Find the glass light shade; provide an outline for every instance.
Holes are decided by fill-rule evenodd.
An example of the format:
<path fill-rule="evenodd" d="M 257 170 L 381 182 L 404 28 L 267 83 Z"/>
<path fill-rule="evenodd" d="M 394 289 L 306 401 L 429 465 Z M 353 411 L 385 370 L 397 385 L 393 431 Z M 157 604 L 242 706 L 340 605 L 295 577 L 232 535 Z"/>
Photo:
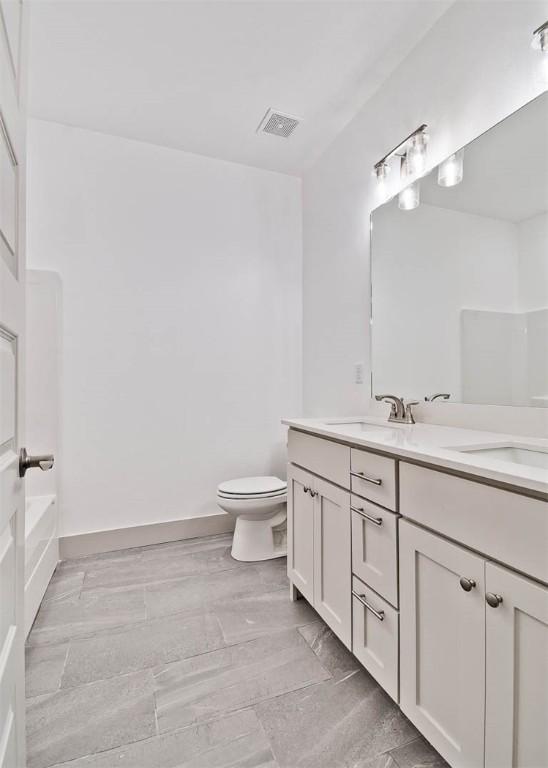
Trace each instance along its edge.
<path fill-rule="evenodd" d="M 409 147 L 407 151 L 407 161 L 410 173 L 415 175 L 419 175 L 423 173 L 426 167 L 427 139 L 428 139 L 427 135 L 423 130 L 413 136 L 409 142 Z"/>
<path fill-rule="evenodd" d="M 420 190 L 419 181 L 415 181 L 400 192 L 398 198 L 398 207 L 402 210 L 412 210 L 418 207 L 420 202 Z"/>
<path fill-rule="evenodd" d="M 463 178 L 463 164 L 464 152 L 463 150 L 459 150 L 441 163 L 438 168 L 438 184 L 443 187 L 451 187 L 460 183 Z"/>

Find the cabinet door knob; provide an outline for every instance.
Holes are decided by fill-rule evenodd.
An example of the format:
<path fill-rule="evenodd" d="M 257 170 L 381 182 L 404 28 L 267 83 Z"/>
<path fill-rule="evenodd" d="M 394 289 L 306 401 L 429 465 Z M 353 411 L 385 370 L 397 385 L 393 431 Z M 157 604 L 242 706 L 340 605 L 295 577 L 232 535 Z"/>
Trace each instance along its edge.
<path fill-rule="evenodd" d="M 497 608 L 503 601 L 503 597 L 499 595 L 494 593 L 488 592 L 485 596 L 486 601 L 490 607 Z"/>
<path fill-rule="evenodd" d="M 469 579 L 465 577 L 461 577 L 460 580 L 460 585 L 464 591 L 469 592 L 473 589 L 472 588 L 476 587 L 476 583 L 473 579 Z"/>

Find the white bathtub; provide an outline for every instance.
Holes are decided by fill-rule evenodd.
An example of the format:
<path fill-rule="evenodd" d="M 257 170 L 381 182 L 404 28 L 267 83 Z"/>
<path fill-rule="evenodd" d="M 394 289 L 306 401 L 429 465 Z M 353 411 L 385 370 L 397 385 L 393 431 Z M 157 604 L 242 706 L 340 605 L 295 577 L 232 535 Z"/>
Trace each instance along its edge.
<path fill-rule="evenodd" d="M 29 632 L 48 584 L 59 560 L 59 551 L 57 525 L 57 512 L 54 495 L 28 496 L 26 501 L 25 560 L 25 635 Z"/>

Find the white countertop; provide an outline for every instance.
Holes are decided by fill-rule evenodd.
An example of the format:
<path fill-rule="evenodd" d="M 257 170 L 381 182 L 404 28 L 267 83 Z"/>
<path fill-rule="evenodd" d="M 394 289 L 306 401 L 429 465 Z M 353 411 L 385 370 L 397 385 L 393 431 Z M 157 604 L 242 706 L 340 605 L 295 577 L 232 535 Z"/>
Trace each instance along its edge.
<path fill-rule="evenodd" d="M 361 416 L 352 418 L 284 418 L 282 423 L 292 428 L 405 458 L 413 459 L 471 475 L 514 486 L 521 489 L 548 494 L 548 469 L 533 467 L 479 454 L 461 452 L 456 448 L 496 448 L 510 445 L 519 448 L 548 451 L 548 439 L 527 437 L 437 425 L 417 423 L 413 425 L 394 424 L 378 417 Z M 361 427 L 357 422 L 365 422 Z"/>

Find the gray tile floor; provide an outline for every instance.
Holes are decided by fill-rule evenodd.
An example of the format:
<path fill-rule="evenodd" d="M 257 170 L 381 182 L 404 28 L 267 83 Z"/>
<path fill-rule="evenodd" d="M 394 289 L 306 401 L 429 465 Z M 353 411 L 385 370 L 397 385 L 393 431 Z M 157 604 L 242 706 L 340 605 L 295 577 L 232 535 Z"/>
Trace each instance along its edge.
<path fill-rule="evenodd" d="M 305 602 L 289 602 L 285 559 L 245 565 L 230 557 L 230 536 L 215 536 L 75 559 L 58 565 L 27 643 L 28 767 L 66 766 L 72 768 L 337 768 L 441 768 L 446 765 Z"/>

